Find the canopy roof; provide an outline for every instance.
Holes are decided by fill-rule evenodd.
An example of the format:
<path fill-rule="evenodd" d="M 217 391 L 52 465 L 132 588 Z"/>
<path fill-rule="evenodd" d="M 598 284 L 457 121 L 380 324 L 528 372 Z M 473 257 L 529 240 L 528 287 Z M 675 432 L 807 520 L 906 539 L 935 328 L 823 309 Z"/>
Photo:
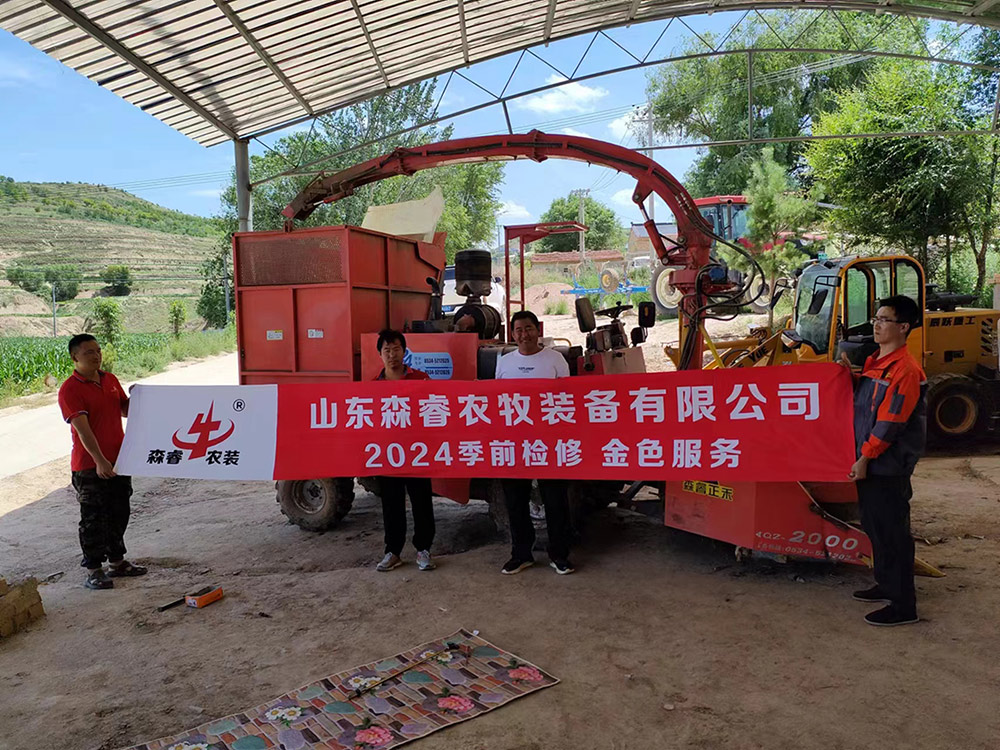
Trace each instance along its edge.
<path fill-rule="evenodd" d="M 372 97 L 388 89 L 424 80 L 477 62 L 577 34 L 672 17 L 751 8 L 823 8 L 876 11 L 1000 26 L 1000 0 L 689 0 L 313 0 L 4 0 L 0 5 L 0 26 L 200 143 L 210 146 L 231 138 L 243 138 Z"/>

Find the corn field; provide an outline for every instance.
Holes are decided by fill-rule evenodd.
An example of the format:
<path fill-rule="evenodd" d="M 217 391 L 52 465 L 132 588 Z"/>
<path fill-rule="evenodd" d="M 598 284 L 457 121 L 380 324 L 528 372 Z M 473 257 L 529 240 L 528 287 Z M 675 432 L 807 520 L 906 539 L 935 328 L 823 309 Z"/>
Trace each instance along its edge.
<path fill-rule="evenodd" d="M 0 380 L 4 383 L 29 383 L 48 375 L 61 379 L 68 377 L 73 367 L 67 348 L 68 338 L 4 337 L 0 339 Z M 117 361 L 129 360 L 145 352 L 160 350 L 170 342 L 167 334 L 126 334 L 115 353 Z"/>

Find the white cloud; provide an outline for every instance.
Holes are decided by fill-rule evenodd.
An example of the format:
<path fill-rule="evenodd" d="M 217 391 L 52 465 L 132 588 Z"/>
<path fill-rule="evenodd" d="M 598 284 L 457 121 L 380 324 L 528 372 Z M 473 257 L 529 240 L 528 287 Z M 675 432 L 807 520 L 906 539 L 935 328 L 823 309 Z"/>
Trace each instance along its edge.
<path fill-rule="evenodd" d="M 17 87 L 33 85 L 39 85 L 45 81 L 45 74 L 41 71 L 29 66 L 3 59 L 0 59 L 0 87 Z"/>
<path fill-rule="evenodd" d="M 513 201 L 504 201 L 501 206 L 499 216 L 509 219 L 531 219 L 532 215 L 525 206 L 519 204 Z"/>
<path fill-rule="evenodd" d="M 190 196 L 212 198 L 218 198 L 222 192 L 222 188 L 216 188 L 214 189 L 203 189 L 193 190 L 189 192 Z"/>
<path fill-rule="evenodd" d="M 557 132 L 562 134 L 590 138 L 594 137 L 589 134 L 571 127 L 566 127 L 562 128 L 558 128 Z"/>
<path fill-rule="evenodd" d="M 629 112 L 624 115 L 614 120 L 608 124 L 608 128 L 612 135 L 619 140 L 623 140 L 629 133 L 634 133 L 635 128 L 633 121 L 636 116 L 636 112 Z"/>
<path fill-rule="evenodd" d="M 610 93 L 601 87 L 592 87 L 577 83 L 567 83 L 562 86 L 545 93 L 517 100 L 516 104 L 518 108 L 541 114 L 555 114 L 567 112 L 589 112 L 594 110 L 597 103 Z M 549 84 L 558 83 L 567 79 L 557 75 L 551 75 L 545 82 Z"/>
<path fill-rule="evenodd" d="M 611 197 L 611 201 L 614 203 L 622 206 L 631 207 L 636 206 L 632 200 L 634 189 L 630 188 L 626 188 L 615 192 Z"/>

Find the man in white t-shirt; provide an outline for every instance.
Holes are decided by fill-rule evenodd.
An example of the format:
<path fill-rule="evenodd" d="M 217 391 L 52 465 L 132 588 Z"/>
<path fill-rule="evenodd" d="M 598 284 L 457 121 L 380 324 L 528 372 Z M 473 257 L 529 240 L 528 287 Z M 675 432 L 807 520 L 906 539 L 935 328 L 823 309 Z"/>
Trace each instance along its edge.
<path fill-rule="evenodd" d="M 495 379 L 567 378 L 571 373 L 564 357 L 551 349 L 544 349 L 539 344 L 539 323 L 537 317 L 529 311 L 519 311 L 510 318 L 510 330 L 519 350 L 504 355 L 497 360 Z M 532 549 L 536 538 L 529 508 L 532 485 L 531 479 L 501 479 L 508 514 L 512 546 L 511 558 L 503 566 L 501 572 L 507 575 L 513 575 L 534 564 Z M 548 552 L 552 568 L 560 575 L 572 574 L 574 570 L 568 559 L 570 527 L 566 480 L 539 480 L 538 484 L 545 509 L 548 534 Z"/>

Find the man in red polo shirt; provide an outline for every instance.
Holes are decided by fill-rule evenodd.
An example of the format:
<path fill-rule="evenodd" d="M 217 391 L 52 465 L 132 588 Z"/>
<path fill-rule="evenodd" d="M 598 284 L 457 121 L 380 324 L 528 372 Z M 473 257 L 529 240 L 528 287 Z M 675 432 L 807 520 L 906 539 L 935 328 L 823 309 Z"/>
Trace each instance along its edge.
<path fill-rule="evenodd" d="M 376 569 L 381 572 L 388 572 L 403 564 L 400 557 L 405 541 L 407 527 L 405 501 L 408 491 L 414 525 L 413 543 L 417 550 L 416 559 L 419 571 L 430 571 L 436 568 L 429 551 L 435 535 L 431 480 L 425 477 L 379 476 L 379 483 L 383 512 L 385 550 L 383 559 L 377 564 Z M 380 381 L 407 380 L 429 380 L 429 374 L 403 364 L 407 349 L 404 335 L 397 330 L 385 329 L 378 334 L 377 347 L 384 366 L 376 380 Z"/>
<path fill-rule="evenodd" d="M 148 570 L 125 560 L 126 550 L 123 539 L 130 515 L 131 477 L 117 475 L 113 468 L 124 438 L 122 418 L 128 415 L 129 398 L 115 376 L 100 369 L 102 362 L 101 347 L 91 334 L 79 334 L 70 339 L 68 347 L 75 371 L 61 386 L 58 400 L 63 417 L 72 427 L 73 444 L 71 458 L 72 481 L 81 509 L 79 537 L 83 553 L 82 566 L 88 570 L 85 586 L 92 589 L 109 589 L 114 587 L 113 577 L 144 575 Z M 105 560 L 111 564 L 107 573 L 103 566 Z"/>

